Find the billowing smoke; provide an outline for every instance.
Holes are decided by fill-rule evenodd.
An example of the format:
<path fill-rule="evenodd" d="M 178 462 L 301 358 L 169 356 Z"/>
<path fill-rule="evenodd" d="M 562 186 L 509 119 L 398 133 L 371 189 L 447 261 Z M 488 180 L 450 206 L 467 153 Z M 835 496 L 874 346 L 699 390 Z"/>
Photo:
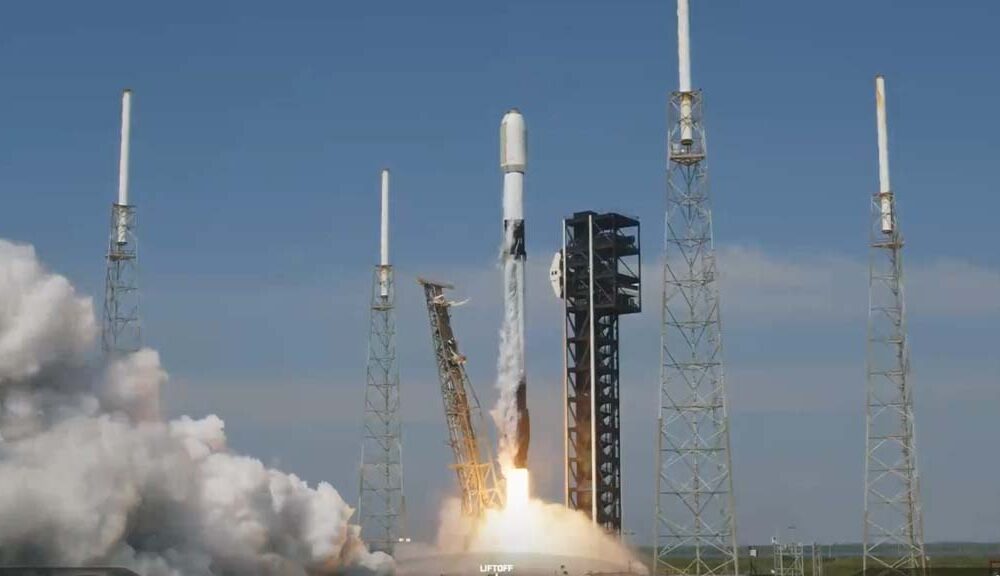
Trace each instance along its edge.
<path fill-rule="evenodd" d="M 501 560 L 517 555 L 533 555 L 558 558 L 561 563 L 574 558 L 574 564 L 581 569 L 573 574 L 605 571 L 647 574 L 646 567 L 625 544 L 605 533 L 585 515 L 558 504 L 531 499 L 518 509 L 489 509 L 483 517 L 476 519 L 462 514 L 460 502 L 455 498 L 445 501 L 442 509 L 437 544 L 438 553 L 455 555 L 464 554 L 487 554 Z"/>
<path fill-rule="evenodd" d="M 504 314 L 500 333 L 499 350 L 497 364 L 497 377 L 498 401 L 491 413 L 498 431 L 499 457 L 504 470 L 511 465 L 517 448 L 518 411 L 516 399 L 518 384 L 524 380 L 523 337 L 523 316 L 521 291 L 523 284 L 523 261 L 504 253 L 501 257 L 501 265 L 504 281 Z"/>
<path fill-rule="evenodd" d="M 214 415 L 166 421 L 160 417 L 159 390 L 168 381 L 155 350 L 144 349 L 103 366 L 94 361 L 93 347 L 97 330 L 91 299 L 79 296 L 65 278 L 44 270 L 31 247 L 0 241 L 0 505 L 0 564 L 91 565 L 122 565 L 147 576 L 310 575 L 341 573 L 391 573 L 394 564 L 386 554 L 368 552 L 350 520 L 353 511 L 329 483 L 313 488 L 294 475 L 268 468 L 254 458 L 236 455 L 227 449 L 223 421 Z"/>

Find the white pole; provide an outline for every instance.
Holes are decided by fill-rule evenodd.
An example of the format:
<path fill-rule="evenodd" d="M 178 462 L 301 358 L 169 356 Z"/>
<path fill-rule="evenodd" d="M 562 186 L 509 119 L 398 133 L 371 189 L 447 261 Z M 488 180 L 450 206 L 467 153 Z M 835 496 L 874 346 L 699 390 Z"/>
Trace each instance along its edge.
<path fill-rule="evenodd" d="M 379 274 L 380 294 L 382 298 L 388 298 L 389 294 L 389 169 L 383 169 L 381 173 L 381 221 L 380 230 L 380 263 Z"/>
<path fill-rule="evenodd" d="M 888 147 L 885 82 L 883 76 L 877 75 L 876 80 L 877 140 L 878 144 L 879 179 L 879 188 L 881 223 L 882 233 L 889 234 L 893 232 L 892 196 L 889 169 Z"/>
<path fill-rule="evenodd" d="M 690 53 L 689 8 L 688 0 L 678 0 L 677 9 L 679 90 L 681 94 L 680 110 L 681 144 L 690 145 L 694 142 L 693 134 L 691 84 Z"/>
<path fill-rule="evenodd" d="M 128 205 L 129 152 L 130 140 L 131 90 L 125 88 L 122 97 L 121 135 L 120 152 L 119 175 L 118 204 L 124 206 Z"/>
<path fill-rule="evenodd" d="M 389 169 L 383 169 L 381 175 L 381 253 L 380 264 L 383 266 L 389 266 Z"/>
<path fill-rule="evenodd" d="M 690 50 L 689 11 L 689 5 L 688 0 L 678 0 L 677 9 L 678 48 L 679 66 L 679 92 L 691 92 Z"/>

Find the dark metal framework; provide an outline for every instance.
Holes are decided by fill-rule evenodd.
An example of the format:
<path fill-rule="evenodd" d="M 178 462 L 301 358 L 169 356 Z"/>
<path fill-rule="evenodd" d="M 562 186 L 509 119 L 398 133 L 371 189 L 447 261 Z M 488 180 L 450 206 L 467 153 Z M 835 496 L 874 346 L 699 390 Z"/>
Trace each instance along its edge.
<path fill-rule="evenodd" d="M 619 386 L 619 316 L 641 311 L 640 227 L 638 221 L 615 213 L 600 214 L 588 211 L 576 213 L 564 222 L 563 249 L 563 295 L 566 307 L 565 338 L 566 501 L 569 508 L 583 511 L 608 533 L 620 535 L 622 522 L 621 497 L 621 464 Z"/>
<path fill-rule="evenodd" d="M 403 493 L 402 438 L 400 415 L 399 377 L 395 341 L 396 330 L 394 309 L 395 289 L 392 266 L 388 265 L 377 265 L 374 272 L 372 287 L 366 382 L 364 401 L 364 429 L 362 443 L 358 514 L 363 536 L 371 548 L 391 554 L 405 531 L 405 497 Z"/>
<path fill-rule="evenodd" d="M 137 218 L 135 207 L 131 205 L 122 205 L 115 203 L 112 207 L 108 249 L 106 255 L 106 284 L 102 328 L 102 347 L 105 354 L 111 356 L 136 352 L 142 346 L 139 314 L 138 255 L 136 238 Z"/>
<path fill-rule="evenodd" d="M 480 516 L 487 508 L 499 508 L 503 506 L 503 497 L 492 455 L 484 429 L 480 405 L 465 369 L 466 358 L 459 352 L 458 344 L 451 326 L 450 307 L 455 304 L 445 298 L 444 290 L 453 288 L 451 284 L 433 282 L 425 279 L 417 279 L 424 289 L 430 322 L 432 341 L 440 382 L 444 409 L 454 461 L 453 466 L 456 472 L 461 494 L 463 513 L 470 516 Z"/>

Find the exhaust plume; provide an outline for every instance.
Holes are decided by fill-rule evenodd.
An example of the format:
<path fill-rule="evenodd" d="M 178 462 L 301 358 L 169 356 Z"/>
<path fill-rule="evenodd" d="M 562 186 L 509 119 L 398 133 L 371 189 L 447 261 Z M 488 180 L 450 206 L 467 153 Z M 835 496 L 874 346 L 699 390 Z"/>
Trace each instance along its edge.
<path fill-rule="evenodd" d="M 497 388 L 499 393 L 497 402 L 491 413 L 498 431 L 499 450 L 498 454 L 503 470 L 514 466 L 519 447 L 519 424 L 518 389 L 525 380 L 523 357 L 524 344 L 523 339 L 523 298 L 520 293 L 523 283 L 517 280 L 523 278 L 523 261 L 502 255 L 501 266 L 504 277 L 505 299 L 504 314 L 501 330 L 497 366 Z"/>
<path fill-rule="evenodd" d="M 91 299 L 78 295 L 66 278 L 44 270 L 31 247 L 0 240 L 0 518 L 0 565 L 120 565 L 147 576 L 314 575 L 341 573 L 392 573 L 393 561 L 383 553 L 369 553 L 349 519 L 354 512 L 328 482 L 313 488 L 294 475 L 266 467 L 259 460 L 228 451 L 222 420 L 213 414 L 199 419 L 184 416 L 168 422 L 160 416 L 159 390 L 168 381 L 156 351 L 147 348 L 96 367 L 90 355 L 97 331 Z"/>

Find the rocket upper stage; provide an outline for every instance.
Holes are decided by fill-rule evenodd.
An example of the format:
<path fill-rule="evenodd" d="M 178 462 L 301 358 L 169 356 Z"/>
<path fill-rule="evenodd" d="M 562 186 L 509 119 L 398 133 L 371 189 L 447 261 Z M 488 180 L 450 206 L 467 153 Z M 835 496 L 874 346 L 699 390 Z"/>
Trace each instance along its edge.
<path fill-rule="evenodd" d="M 501 123 L 501 155 L 500 162 L 504 175 L 503 199 L 504 245 L 505 252 L 522 259 L 526 256 L 524 243 L 523 206 L 524 173 L 526 168 L 526 132 L 523 116 L 515 108 L 505 114 Z"/>
<path fill-rule="evenodd" d="M 524 174 L 526 167 L 526 132 L 523 116 L 515 108 L 505 114 L 501 123 L 501 155 L 500 162 L 504 175 L 503 198 L 504 246 L 504 252 L 520 259 L 525 259 L 523 198 Z"/>

